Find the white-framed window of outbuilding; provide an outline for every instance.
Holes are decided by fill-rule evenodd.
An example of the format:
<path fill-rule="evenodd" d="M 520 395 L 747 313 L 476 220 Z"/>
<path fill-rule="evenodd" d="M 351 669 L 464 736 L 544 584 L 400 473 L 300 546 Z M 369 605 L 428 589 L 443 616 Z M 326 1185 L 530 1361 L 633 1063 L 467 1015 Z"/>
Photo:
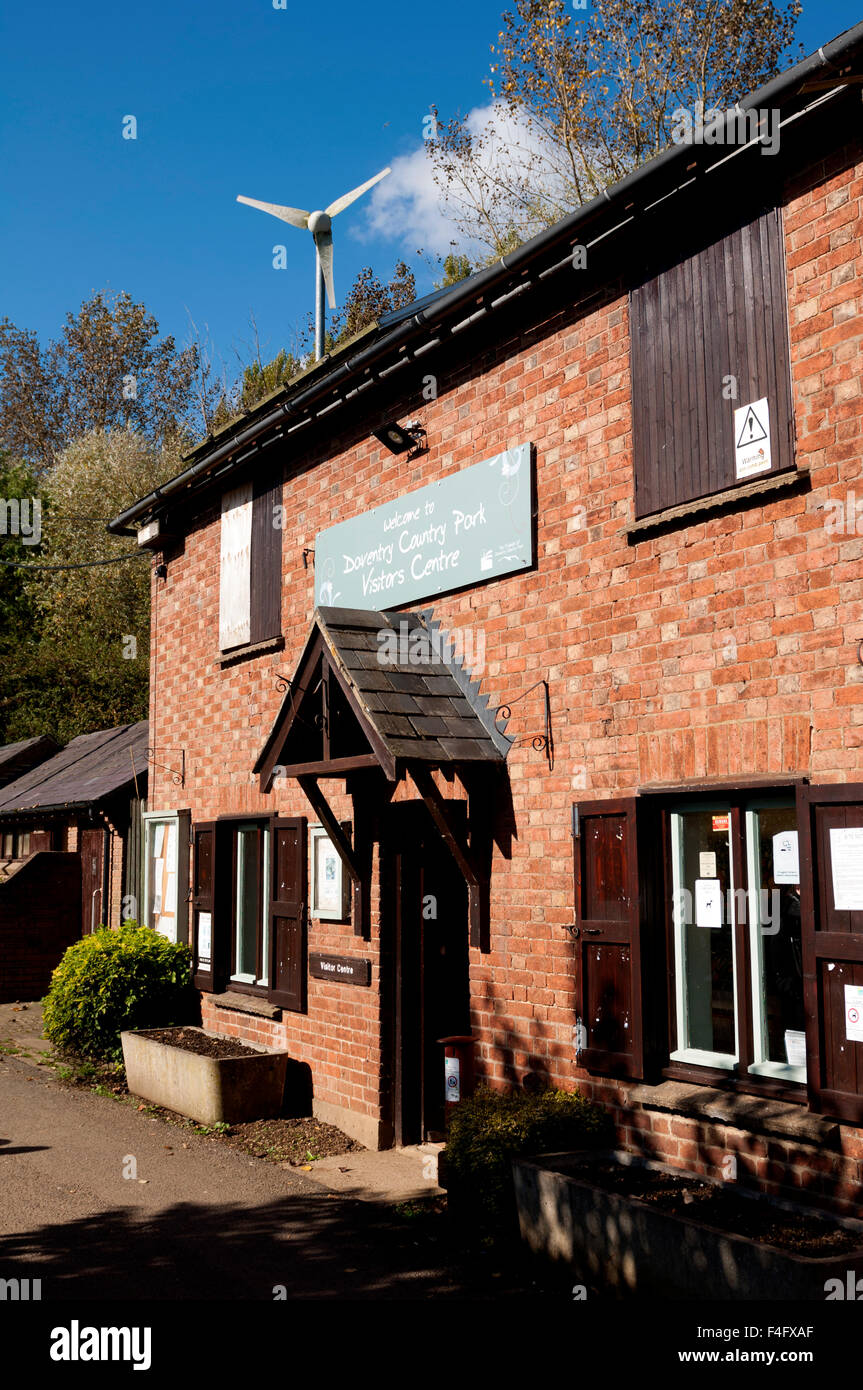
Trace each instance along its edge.
<path fill-rule="evenodd" d="M 144 885 L 143 922 L 174 942 L 188 942 L 189 851 L 190 810 L 163 812 L 151 811 L 144 813 Z"/>

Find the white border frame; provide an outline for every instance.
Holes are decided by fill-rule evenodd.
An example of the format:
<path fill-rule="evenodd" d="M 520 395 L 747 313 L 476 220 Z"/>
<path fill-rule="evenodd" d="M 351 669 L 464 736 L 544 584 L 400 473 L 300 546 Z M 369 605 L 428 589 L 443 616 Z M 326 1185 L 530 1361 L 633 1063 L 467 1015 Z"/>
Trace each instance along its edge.
<path fill-rule="evenodd" d="M 153 930 L 158 930 L 150 920 L 149 904 L 150 890 L 149 876 L 150 848 L 150 826 L 160 823 L 174 823 L 177 827 L 177 882 L 176 933 L 174 940 L 179 943 L 189 944 L 189 867 L 191 814 L 188 809 L 162 811 L 148 810 L 141 813 L 142 833 L 142 843 L 141 850 L 143 862 L 141 879 L 143 899 L 137 919 Z"/>
<path fill-rule="evenodd" d="M 677 1039 L 688 1039 L 688 1013 L 686 1005 L 686 975 L 685 926 L 680 913 L 681 893 L 682 816 L 696 812 L 728 815 L 727 843 L 729 855 L 729 888 L 732 902 L 737 903 L 734 894 L 734 868 L 731 841 L 731 807 L 712 801 L 689 804 L 681 809 L 670 811 L 671 829 L 675 980 Z M 736 943 L 736 926 L 733 920 L 728 925 L 732 933 L 732 957 L 735 1036 L 735 1055 L 724 1054 L 683 1046 L 670 1052 L 670 1060 L 732 1071 L 737 1065 L 739 1057 L 739 1020 L 737 1006 L 738 982 L 738 965 Z"/>
<path fill-rule="evenodd" d="M 350 884 L 344 870 L 344 865 L 334 846 L 338 867 L 341 910 L 321 909 L 318 905 L 318 888 L 317 875 L 319 847 L 322 841 L 333 844 L 323 824 L 317 823 L 309 826 L 309 845 L 310 863 L 309 886 L 309 911 L 311 917 L 321 921 L 344 922 L 350 919 Z"/>
<path fill-rule="evenodd" d="M 753 1031 L 753 1044 L 756 1055 L 766 1052 L 766 1023 L 762 985 L 764 973 L 763 942 L 760 915 L 761 901 L 758 880 L 758 867 L 760 863 L 760 823 L 758 816 L 761 811 L 786 809 L 796 812 L 795 802 L 786 798 L 757 800 L 747 805 L 745 813 L 748 888 L 749 892 L 749 946 L 752 969 L 751 976 Z M 765 1058 L 750 1064 L 748 1074 L 805 1084 L 807 1079 L 806 1067 L 796 1067 L 786 1063 L 773 1062 Z"/>

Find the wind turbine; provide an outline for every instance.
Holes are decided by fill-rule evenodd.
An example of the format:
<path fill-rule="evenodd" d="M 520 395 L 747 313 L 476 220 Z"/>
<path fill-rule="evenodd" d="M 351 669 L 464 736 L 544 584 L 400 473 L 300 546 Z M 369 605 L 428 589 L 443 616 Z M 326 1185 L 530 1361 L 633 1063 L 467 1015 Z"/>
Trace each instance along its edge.
<path fill-rule="evenodd" d="M 335 308 L 335 297 L 333 271 L 333 243 L 331 226 L 333 217 L 353 203 L 364 193 L 392 171 L 387 167 L 366 182 L 332 202 L 326 209 L 311 212 L 261 201 L 239 195 L 236 200 L 266 212 L 293 226 L 311 231 L 314 240 L 316 253 L 315 338 L 315 360 L 320 360 L 324 353 L 325 317 L 324 290 L 331 309 Z"/>

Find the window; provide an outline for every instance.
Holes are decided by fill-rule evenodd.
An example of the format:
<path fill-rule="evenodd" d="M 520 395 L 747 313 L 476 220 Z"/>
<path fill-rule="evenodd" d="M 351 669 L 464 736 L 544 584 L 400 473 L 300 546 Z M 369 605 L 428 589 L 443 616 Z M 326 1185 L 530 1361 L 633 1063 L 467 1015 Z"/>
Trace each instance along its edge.
<path fill-rule="evenodd" d="M 630 292 L 630 307 L 635 513 L 639 519 L 794 466 L 793 420 L 782 220 L 781 210 L 773 208 L 675 263 L 652 268 L 650 276 Z M 761 426 L 742 407 L 767 401 L 763 448 L 742 452 L 734 447 L 749 433 L 754 440 Z"/>
<path fill-rule="evenodd" d="M 305 817 L 265 819 L 228 819 L 195 825 L 193 836 L 193 945 L 195 987 L 216 993 L 226 988 L 262 997 L 289 1010 L 305 1009 L 307 888 L 307 834 Z"/>
<path fill-rule="evenodd" d="M 231 981 L 236 984 L 266 987 L 268 982 L 269 901 L 266 888 L 269 878 L 270 833 L 268 825 L 251 823 L 236 826 L 232 831 L 233 894 L 232 901 Z"/>
<path fill-rule="evenodd" d="M 227 652 L 280 636 L 281 627 L 281 482 L 266 485 L 247 483 L 223 495 L 221 511 L 219 638 L 220 650 Z"/>
<path fill-rule="evenodd" d="M 30 853 L 30 830 L 6 830 L 0 837 L 0 848 L 2 848 L 2 858 L 10 860 L 23 859 L 28 857 Z"/>
<path fill-rule="evenodd" d="M 741 1090 L 787 1094 L 798 1100 L 804 1079 L 810 1110 L 860 1126 L 863 1116 L 863 784 L 801 785 L 794 793 L 734 791 L 648 795 L 581 804 L 573 808 L 576 982 L 575 1047 L 579 1064 L 596 1073 L 659 1080 L 663 1074 Z"/>
<path fill-rule="evenodd" d="M 805 1082 L 805 1036 L 796 809 L 793 802 L 769 801 L 738 804 L 716 801 L 670 812 L 670 855 L 672 864 L 676 1041 L 671 1060 L 734 1069 L 739 1062 L 748 1073 Z M 746 993 L 746 979 L 751 979 L 751 1024 Z"/>
<path fill-rule="evenodd" d="M 176 943 L 188 941 L 188 903 L 189 811 L 174 812 L 147 812 L 143 814 L 144 836 L 144 923 Z"/>

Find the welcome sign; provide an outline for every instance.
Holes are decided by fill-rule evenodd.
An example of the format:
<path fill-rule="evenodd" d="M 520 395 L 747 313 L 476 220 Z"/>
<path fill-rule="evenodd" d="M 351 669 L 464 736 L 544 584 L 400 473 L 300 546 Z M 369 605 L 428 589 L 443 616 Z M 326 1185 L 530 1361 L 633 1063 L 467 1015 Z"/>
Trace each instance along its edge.
<path fill-rule="evenodd" d="M 460 587 L 486 581 L 529 568 L 534 561 L 533 546 L 531 445 L 522 444 L 317 534 L 315 544 L 316 604 L 361 609 L 396 607 Z"/>

